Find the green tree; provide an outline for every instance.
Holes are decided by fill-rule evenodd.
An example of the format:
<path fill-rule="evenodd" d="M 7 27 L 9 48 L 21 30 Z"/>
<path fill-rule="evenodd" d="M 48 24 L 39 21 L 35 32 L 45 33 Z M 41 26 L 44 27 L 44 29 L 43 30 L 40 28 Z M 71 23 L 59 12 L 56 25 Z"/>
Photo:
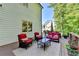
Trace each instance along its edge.
<path fill-rule="evenodd" d="M 66 34 L 70 32 L 74 32 L 78 34 L 79 34 L 79 4 L 75 3 L 77 4 L 73 3 L 67 3 L 69 4 L 65 3 L 56 3 L 58 4 L 54 3 L 55 4 L 52 4 L 49 6 L 54 8 L 54 18 L 56 22 L 56 31 L 63 32 L 63 35 L 68 35 Z"/>

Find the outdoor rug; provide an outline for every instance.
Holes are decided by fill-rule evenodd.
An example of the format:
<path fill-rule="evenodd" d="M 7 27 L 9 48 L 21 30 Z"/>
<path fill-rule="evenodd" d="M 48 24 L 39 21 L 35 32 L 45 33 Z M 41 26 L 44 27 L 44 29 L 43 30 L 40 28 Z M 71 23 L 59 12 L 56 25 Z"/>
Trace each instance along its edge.
<path fill-rule="evenodd" d="M 34 44 L 30 47 L 26 49 L 22 48 L 18 48 L 12 51 L 14 54 L 14 55 L 19 56 L 59 56 L 60 54 L 60 43 L 52 42 L 51 41 L 51 45 L 48 47 L 47 48 L 44 52 L 44 49 L 43 48 L 39 48 L 37 47 L 37 43 L 35 42 L 36 43 L 32 43 Z"/>

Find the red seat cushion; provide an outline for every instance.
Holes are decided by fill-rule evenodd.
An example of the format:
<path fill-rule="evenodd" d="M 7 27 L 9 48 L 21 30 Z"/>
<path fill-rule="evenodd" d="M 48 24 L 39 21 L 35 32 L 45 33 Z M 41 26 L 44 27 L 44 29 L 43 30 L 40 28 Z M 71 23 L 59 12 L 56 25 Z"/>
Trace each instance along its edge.
<path fill-rule="evenodd" d="M 29 39 L 27 38 L 21 39 L 23 42 Z"/>
<path fill-rule="evenodd" d="M 32 39 L 29 39 L 24 42 L 27 44 L 32 43 Z"/>

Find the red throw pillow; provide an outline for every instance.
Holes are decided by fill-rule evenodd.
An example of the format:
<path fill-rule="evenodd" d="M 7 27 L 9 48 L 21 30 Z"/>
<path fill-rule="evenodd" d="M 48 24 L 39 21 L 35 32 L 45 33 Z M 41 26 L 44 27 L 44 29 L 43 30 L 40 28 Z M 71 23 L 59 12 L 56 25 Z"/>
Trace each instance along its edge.
<path fill-rule="evenodd" d="M 58 39 L 58 35 L 54 35 L 53 38 L 54 39 Z"/>

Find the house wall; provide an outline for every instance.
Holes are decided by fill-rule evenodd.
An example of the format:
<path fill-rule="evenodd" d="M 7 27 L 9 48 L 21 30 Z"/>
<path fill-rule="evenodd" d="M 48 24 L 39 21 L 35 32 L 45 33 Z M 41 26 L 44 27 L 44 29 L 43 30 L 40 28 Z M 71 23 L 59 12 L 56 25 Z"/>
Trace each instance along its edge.
<path fill-rule="evenodd" d="M 42 20 L 41 17 L 42 8 L 41 7 L 39 4 L 33 4 L 29 3 L 28 5 L 28 9 L 26 6 L 22 6 L 24 5 L 17 3 L 19 4 L 15 4 L 11 3 L 13 4 L 2 4 L 2 7 L 0 7 L 0 46 L 3 45 L 11 43 L 18 41 L 18 39 L 17 35 L 21 33 L 26 33 L 28 37 L 33 37 L 34 36 L 34 32 L 38 31 L 41 35 L 41 23 L 42 25 L 41 20 Z M 22 32 L 22 20 L 27 20 L 32 22 L 32 32 Z"/>
<path fill-rule="evenodd" d="M 47 30 L 51 31 L 51 21 L 49 22 L 45 25 L 45 30 Z"/>

